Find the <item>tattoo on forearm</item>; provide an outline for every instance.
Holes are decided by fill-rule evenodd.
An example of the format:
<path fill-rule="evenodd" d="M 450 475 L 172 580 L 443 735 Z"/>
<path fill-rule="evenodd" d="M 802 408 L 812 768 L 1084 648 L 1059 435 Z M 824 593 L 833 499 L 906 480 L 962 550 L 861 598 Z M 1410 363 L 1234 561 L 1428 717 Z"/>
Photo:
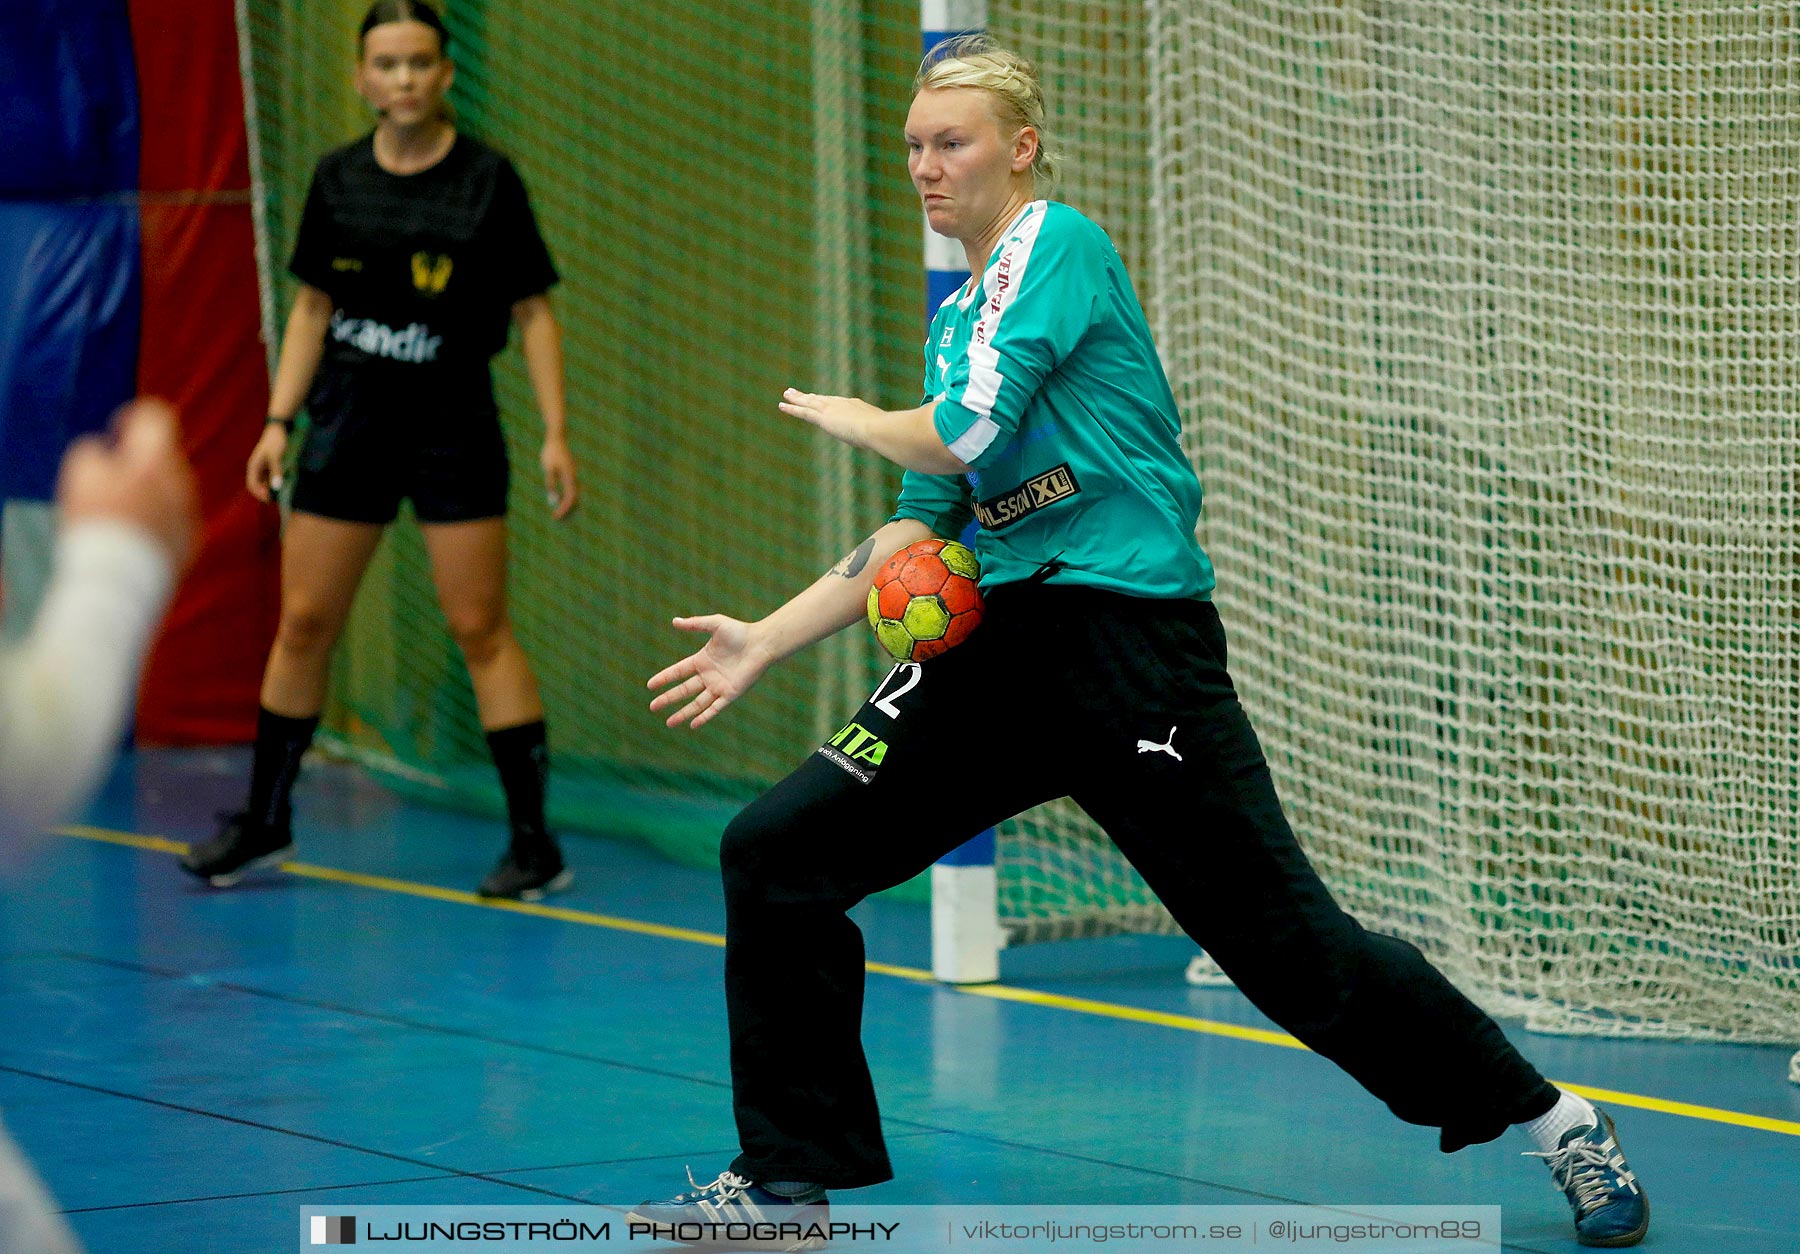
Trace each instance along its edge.
<path fill-rule="evenodd" d="M 857 577 L 866 566 L 873 551 L 875 536 L 871 535 L 853 551 L 847 554 L 832 568 L 832 572 L 848 579 Z"/>

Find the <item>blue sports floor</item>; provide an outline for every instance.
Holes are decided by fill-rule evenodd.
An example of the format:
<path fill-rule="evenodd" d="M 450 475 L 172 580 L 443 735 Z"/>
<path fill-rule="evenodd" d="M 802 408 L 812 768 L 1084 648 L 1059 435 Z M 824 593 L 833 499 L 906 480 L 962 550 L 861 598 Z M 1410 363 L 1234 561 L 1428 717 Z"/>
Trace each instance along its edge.
<path fill-rule="evenodd" d="M 598 838 L 569 840 L 576 888 L 541 907 L 484 905 L 468 894 L 499 850 L 496 825 L 411 806 L 343 765 L 310 765 L 299 789 L 299 862 L 223 893 L 203 888 L 176 868 L 176 854 L 240 797 L 245 763 L 240 753 L 165 751 L 124 758 L 84 828 L 0 851 L 0 1110 L 93 1253 L 294 1250 L 301 1208 L 417 1204 L 635 1203 L 717 1175 L 733 1153 L 720 980 L 722 912 L 716 878 Z M 1509 1251 L 1574 1251 L 1566 1206 L 1520 1136 L 1444 1157 L 1430 1131 L 1401 1124 L 1321 1058 L 1230 1029 L 1268 1026 L 1234 991 L 1192 989 L 1182 981 L 1186 944 L 1141 938 L 1032 947 L 1005 955 L 1001 989 L 973 995 L 929 983 L 926 915 L 918 907 L 875 902 L 859 908 L 872 964 L 864 1030 L 899 1178 L 846 1199 L 871 1203 L 1498 1204 Z M 1553 1079 L 1601 1092 L 1653 1204 L 1649 1249 L 1674 1254 L 1787 1254 L 1800 1249 L 1800 1090 L 1785 1080 L 1789 1049 L 1566 1040 L 1517 1034 L 1526 1051 Z"/>

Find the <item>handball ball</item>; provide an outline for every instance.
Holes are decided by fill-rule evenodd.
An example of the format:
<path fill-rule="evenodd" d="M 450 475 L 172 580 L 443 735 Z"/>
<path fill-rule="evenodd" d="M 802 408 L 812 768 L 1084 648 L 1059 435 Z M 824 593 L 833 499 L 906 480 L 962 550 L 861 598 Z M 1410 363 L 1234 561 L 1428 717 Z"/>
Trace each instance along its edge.
<path fill-rule="evenodd" d="M 973 552 L 962 544 L 936 537 L 918 541 L 895 553 L 876 573 L 866 601 L 869 620 L 881 645 L 899 662 L 923 662 L 964 641 L 983 619 L 984 603 L 977 583 L 981 569 Z"/>

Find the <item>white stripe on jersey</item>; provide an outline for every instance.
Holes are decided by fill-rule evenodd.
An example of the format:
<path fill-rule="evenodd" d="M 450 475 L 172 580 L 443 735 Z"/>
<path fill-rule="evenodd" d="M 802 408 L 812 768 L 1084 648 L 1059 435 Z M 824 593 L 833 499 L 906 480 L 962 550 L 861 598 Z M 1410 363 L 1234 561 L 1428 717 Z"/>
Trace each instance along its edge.
<path fill-rule="evenodd" d="M 959 437 L 946 446 L 953 455 L 966 464 L 970 464 L 993 442 L 1000 430 L 992 418 L 980 417 Z"/>
<path fill-rule="evenodd" d="M 977 421 L 947 448 L 962 461 L 969 464 L 986 450 L 1001 431 L 991 417 L 993 405 L 1005 380 L 999 368 L 999 355 L 993 345 L 1004 316 L 1023 284 L 1032 249 L 1045 217 L 1046 201 L 1036 201 L 1028 205 L 1016 239 L 1008 241 L 990 272 L 999 290 L 987 298 L 972 334 L 966 354 L 969 365 L 969 379 L 960 403 L 977 415 Z M 980 289 L 985 297 L 987 284 L 985 274 Z"/>

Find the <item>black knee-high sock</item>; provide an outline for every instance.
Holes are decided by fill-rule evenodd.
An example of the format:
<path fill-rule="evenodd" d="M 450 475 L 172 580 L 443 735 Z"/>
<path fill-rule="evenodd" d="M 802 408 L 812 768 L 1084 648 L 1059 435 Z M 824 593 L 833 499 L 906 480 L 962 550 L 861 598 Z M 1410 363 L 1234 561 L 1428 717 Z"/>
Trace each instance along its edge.
<path fill-rule="evenodd" d="M 259 708 L 248 811 L 252 820 L 266 827 L 287 828 L 291 817 L 291 792 L 299 771 L 301 760 L 312 740 L 319 721 L 319 717 L 294 718 L 278 715 L 265 708 Z"/>
<path fill-rule="evenodd" d="M 515 843 L 525 842 L 550 843 L 544 811 L 549 765 L 545 722 L 541 719 L 532 722 L 489 731 L 486 738 L 503 787 Z"/>

